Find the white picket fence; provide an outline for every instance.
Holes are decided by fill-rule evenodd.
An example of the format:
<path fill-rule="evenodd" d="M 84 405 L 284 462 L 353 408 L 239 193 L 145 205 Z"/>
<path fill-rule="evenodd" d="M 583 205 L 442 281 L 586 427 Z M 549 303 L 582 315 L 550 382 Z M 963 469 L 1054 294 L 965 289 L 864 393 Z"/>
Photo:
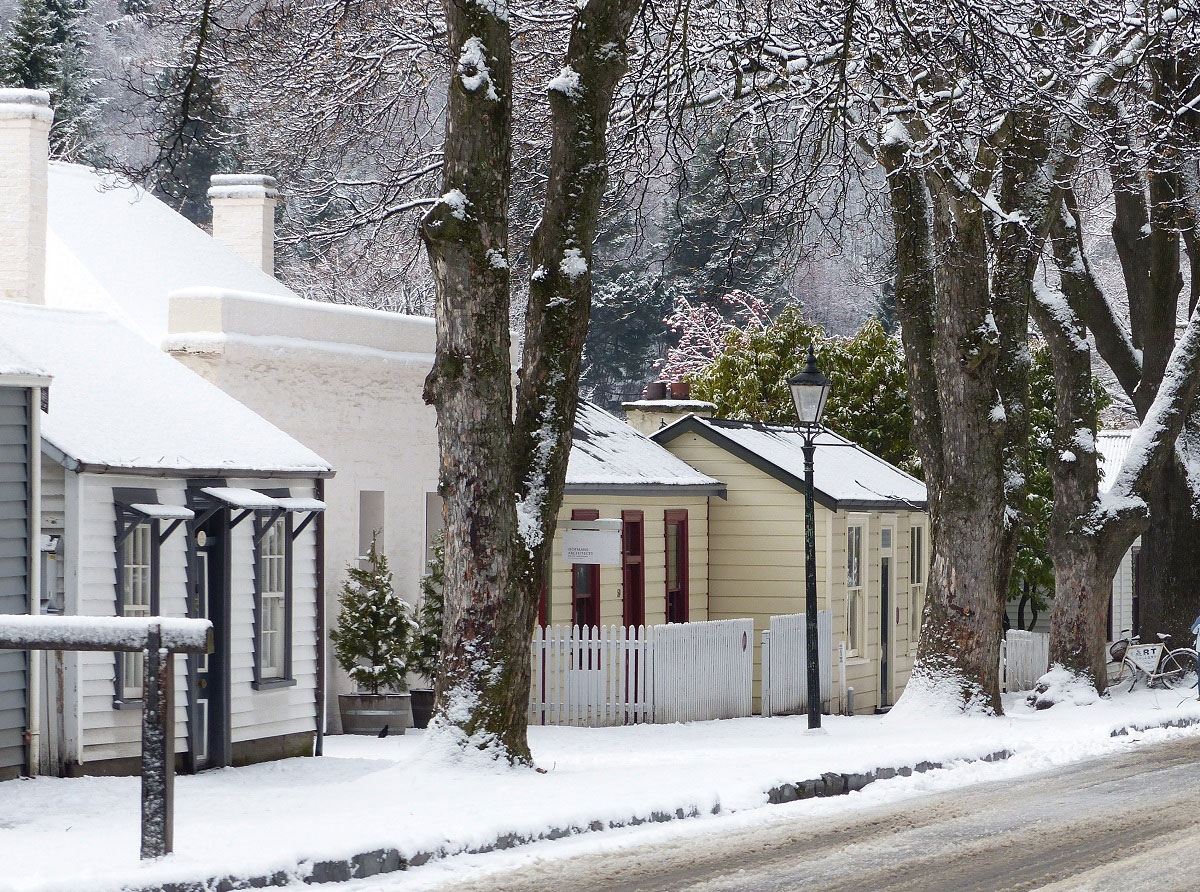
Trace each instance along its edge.
<path fill-rule="evenodd" d="M 753 663 L 753 620 L 746 619 L 635 627 L 607 626 L 595 627 L 557 626 L 535 629 L 532 651 L 532 676 L 529 723 L 544 725 L 605 726 L 652 722 L 664 723 L 750 716 Z"/>
<path fill-rule="evenodd" d="M 807 709 L 807 635 L 805 614 L 771 616 L 768 629 L 762 632 L 762 714 L 766 716 L 799 712 Z M 832 619 L 830 611 L 817 611 L 818 637 L 818 657 L 821 703 L 826 704 L 832 699 Z"/>
<path fill-rule="evenodd" d="M 1000 669 L 1001 689 L 1006 692 L 1031 690 L 1039 678 L 1049 670 L 1049 634 L 1010 629 L 1001 643 L 1000 658 Z"/>

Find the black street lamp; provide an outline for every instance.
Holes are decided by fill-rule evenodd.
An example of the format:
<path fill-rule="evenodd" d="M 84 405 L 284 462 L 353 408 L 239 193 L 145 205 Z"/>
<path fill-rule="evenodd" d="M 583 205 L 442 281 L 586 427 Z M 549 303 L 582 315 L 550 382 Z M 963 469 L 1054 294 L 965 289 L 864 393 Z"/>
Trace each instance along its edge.
<path fill-rule="evenodd" d="M 805 482 L 806 654 L 806 666 L 808 697 L 808 727 L 812 729 L 821 727 L 820 677 L 818 647 L 818 610 L 815 553 L 814 471 L 815 437 L 821 431 L 820 422 L 830 388 L 830 381 L 818 370 L 814 349 L 810 344 L 804 370 L 787 380 L 795 406 L 799 428 L 804 436 L 803 447 Z"/>

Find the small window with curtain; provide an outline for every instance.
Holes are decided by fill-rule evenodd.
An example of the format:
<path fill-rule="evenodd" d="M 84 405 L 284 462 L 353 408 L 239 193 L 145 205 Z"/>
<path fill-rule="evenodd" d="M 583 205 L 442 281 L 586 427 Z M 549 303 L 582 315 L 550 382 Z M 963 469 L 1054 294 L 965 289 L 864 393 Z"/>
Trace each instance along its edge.
<path fill-rule="evenodd" d="M 668 623 L 685 623 L 689 621 L 689 564 L 688 541 L 688 515 L 686 510 L 669 510 L 664 513 L 665 531 L 666 587 L 666 619 Z"/>
<path fill-rule="evenodd" d="M 291 563 L 292 559 L 290 515 L 276 516 L 260 515 L 257 522 L 256 612 L 255 685 L 261 687 L 270 687 L 291 682 L 291 628 L 292 596 Z"/>
<path fill-rule="evenodd" d="M 910 650 L 915 651 L 922 619 L 925 597 L 925 580 L 926 566 L 924 531 L 923 525 L 915 523 L 910 528 L 909 566 L 910 570 Z"/>
<path fill-rule="evenodd" d="M 846 623 L 846 637 L 848 656 L 863 656 L 865 609 L 865 598 L 862 559 L 863 526 L 859 524 L 852 524 L 847 526 Z"/>

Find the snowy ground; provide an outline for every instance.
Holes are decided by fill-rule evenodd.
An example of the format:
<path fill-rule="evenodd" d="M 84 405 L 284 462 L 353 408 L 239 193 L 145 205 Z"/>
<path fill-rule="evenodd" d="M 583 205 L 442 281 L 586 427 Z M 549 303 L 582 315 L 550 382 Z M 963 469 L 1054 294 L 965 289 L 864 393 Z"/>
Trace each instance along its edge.
<path fill-rule="evenodd" d="M 1200 718 L 1200 702 L 1173 692 L 1138 691 L 1086 706 L 1064 705 L 1036 714 L 1015 697 L 1006 700 L 1007 715 L 1000 718 L 932 718 L 928 716 L 826 717 L 823 731 L 808 733 L 804 717 L 602 729 L 532 728 L 531 739 L 542 773 L 448 763 L 417 734 L 385 739 L 337 737 L 327 740 L 327 756 L 210 772 L 177 780 L 175 855 L 145 866 L 137 861 L 139 788 L 136 778 L 42 779 L 0 783 L 0 890 L 105 890 L 219 876 L 252 876 L 294 870 L 298 864 L 391 847 L 407 854 L 485 846 L 505 834 L 533 834 L 550 829 L 645 817 L 657 812 L 698 811 L 704 819 L 593 834 L 529 847 L 572 852 L 699 830 L 717 820 L 736 826 L 775 819 L 793 806 L 765 806 L 767 788 L 821 774 L 976 758 L 1003 748 L 1016 754 L 1010 762 L 957 768 L 873 784 L 859 794 L 800 804 L 815 815 L 992 778 L 1012 776 L 1136 746 L 1140 735 L 1111 737 L 1116 728 Z M 529 856 L 527 851 L 455 858 L 396 876 L 352 883 L 355 889 L 417 888 L 445 879 L 448 870 L 475 870 Z M 1188 729 L 1146 735 L 1154 739 L 1200 732 Z"/>

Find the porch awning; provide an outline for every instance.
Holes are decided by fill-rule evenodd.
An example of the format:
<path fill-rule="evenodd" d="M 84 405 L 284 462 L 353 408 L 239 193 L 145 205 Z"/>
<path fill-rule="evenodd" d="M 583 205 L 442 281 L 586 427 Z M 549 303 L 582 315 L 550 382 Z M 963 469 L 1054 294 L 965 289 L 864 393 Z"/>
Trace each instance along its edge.
<path fill-rule="evenodd" d="M 206 487 L 201 490 L 206 495 L 227 506 L 243 510 L 272 510 L 297 513 L 316 513 L 325 511 L 325 502 L 313 498 L 273 497 L 249 488 L 226 487 Z"/>
<path fill-rule="evenodd" d="M 195 512 L 191 509 L 183 506 L 148 503 L 139 503 L 121 506 L 127 509 L 150 519 L 167 520 L 189 520 L 195 518 Z"/>

